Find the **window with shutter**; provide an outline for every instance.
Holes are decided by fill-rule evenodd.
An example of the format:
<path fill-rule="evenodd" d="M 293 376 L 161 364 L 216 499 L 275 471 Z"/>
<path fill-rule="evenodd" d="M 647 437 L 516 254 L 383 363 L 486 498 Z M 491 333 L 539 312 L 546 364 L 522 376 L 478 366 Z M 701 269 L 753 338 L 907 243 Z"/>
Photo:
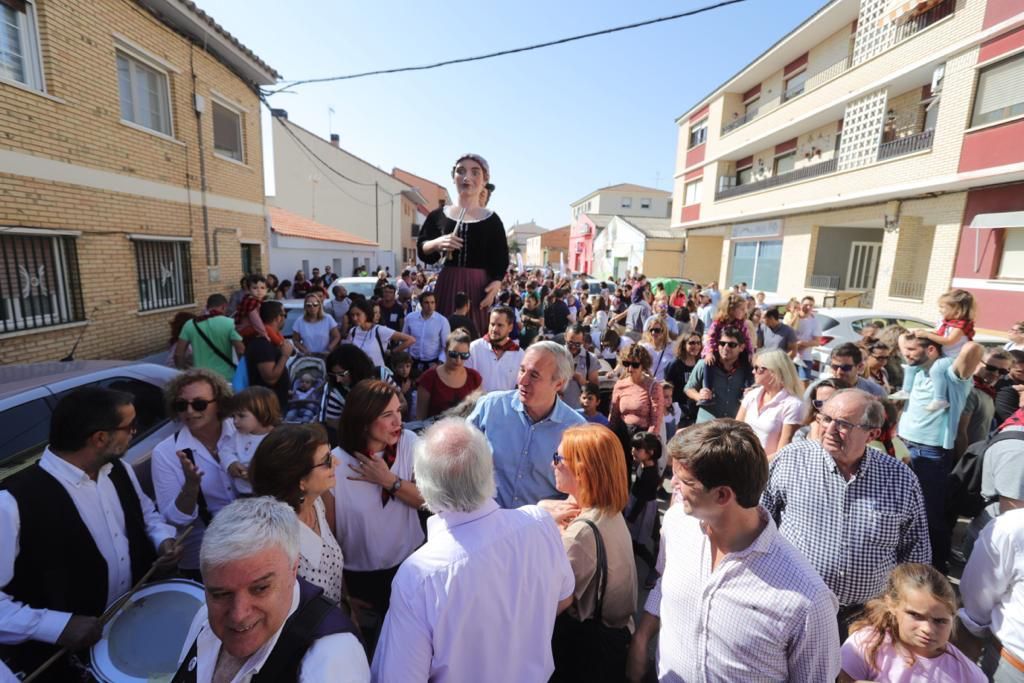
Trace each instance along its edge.
<path fill-rule="evenodd" d="M 978 126 L 1024 115 L 1024 54 L 1019 54 L 1010 58 L 984 68 L 980 73 L 974 103 L 974 108 L 971 125 Z"/>

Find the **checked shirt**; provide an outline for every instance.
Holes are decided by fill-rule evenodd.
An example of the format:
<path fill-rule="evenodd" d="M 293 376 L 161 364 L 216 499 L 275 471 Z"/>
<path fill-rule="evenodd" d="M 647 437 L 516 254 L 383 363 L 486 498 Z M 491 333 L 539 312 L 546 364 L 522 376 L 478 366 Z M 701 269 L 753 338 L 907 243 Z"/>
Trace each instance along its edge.
<path fill-rule="evenodd" d="M 922 492 L 917 478 L 909 467 L 876 449 L 868 447 L 856 474 L 848 480 L 844 479 L 833 459 L 819 442 L 807 440 L 793 443 L 778 452 L 769 469 L 769 481 L 760 501 L 778 524 L 780 533 L 801 551 L 812 564 L 843 606 L 861 604 L 883 591 L 890 571 L 899 563 L 910 562 L 929 563 L 932 557 Z"/>

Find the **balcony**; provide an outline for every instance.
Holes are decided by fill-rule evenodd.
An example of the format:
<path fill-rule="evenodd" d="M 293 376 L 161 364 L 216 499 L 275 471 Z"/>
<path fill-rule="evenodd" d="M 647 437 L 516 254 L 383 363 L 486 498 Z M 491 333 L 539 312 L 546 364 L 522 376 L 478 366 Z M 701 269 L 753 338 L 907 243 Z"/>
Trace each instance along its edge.
<path fill-rule="evenodd" d="M 907 136 L 888 142 L 883 143 L 879 146 L 877 160 L 881 161 L 917 152 L 931 149 L 934 135 L 934 129 L 929 129 L 916 134 Z"/>
<path fill-rule="evenodd" d="M 804 167 L 793 171 L 773 176 L 766 179 L 740 185 L 720 189 L 716 192 L 715 200 L 727 199 L 762 190 L 776 187 L 833 173 L 837 170 L 837 159 L 833 159 Z"/>
<path fill-rule="evenodd" d="M 826 290 L 835 290 L 839 288 L 840 278 L 838 275 L 826 275 L 812 274 L 808 280 L 807 287 L 811 289 Z"/>
<path fill-rule="evenodd" d="M 944 0 L 933 7 L 907 20 L 896 27 L 892 45 L 896 45 L 908 39 L 937 22 L 953 14 L 958 0 Z"/>
<path fill-rule="evenodd" d="M 925 281 L 892 280 L 890 287 L 890 297 L 897 298 L 903 298 L 921 301 L 924 297 L 925 285 Z"/>

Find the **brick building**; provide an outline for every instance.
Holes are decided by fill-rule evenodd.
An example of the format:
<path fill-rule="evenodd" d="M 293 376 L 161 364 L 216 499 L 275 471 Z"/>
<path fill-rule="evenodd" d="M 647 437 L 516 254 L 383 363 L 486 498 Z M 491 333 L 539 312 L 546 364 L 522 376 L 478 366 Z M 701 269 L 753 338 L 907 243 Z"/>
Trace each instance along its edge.
<path fill-rule="evenodd" d="M 4 50 L 0 50 L 0 285 L 0 364 L 61 359 L 81 333 L 78 358 L 132 358 L 166 348 L 170 321 L 178 311 L 195 311 L 211 292 L 233 292 L 243 271 L 258 270 L 266 263 L 266 228 L 258 87 L 276 82 L 278 74 L 188 0 L 0 0 L 0 25 L 8 32 Z"/>
<path fill-rule="evenodd" d="M 687 233 L 686 275 L 698 281 L 749 282 L 752 288 L 784 296 L 808 294 L 935 318 L 938 296 L 952 285 L 1024 295 L 1024 241 L 1016 234 L 1024 223 L 1007 215 L 1024 209 L 1021 190 L 996 189 L 1024 180 L 1023 128 L 1024 94 L 1024 6 L 1017 0 L 932 0 L 908 3 L 891 0 L 833 0 L 676 120 L 679 127 L 672 226 Z M 991 302 L 983 308 L 979 326 L 1002 331 L 1007 321 Z M 973 253 L 976 235 L 981 241 L 977 264 Z M 973 231 L 974 213 L 986 216 Z"/>

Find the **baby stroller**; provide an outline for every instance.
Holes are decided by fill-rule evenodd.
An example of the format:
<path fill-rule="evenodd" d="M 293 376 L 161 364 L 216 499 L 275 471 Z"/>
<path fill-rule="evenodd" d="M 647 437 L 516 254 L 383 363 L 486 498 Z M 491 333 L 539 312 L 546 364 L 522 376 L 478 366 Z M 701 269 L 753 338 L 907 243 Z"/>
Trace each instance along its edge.
<path fill-rule="evenodd" d="M 295 424 L 318 422 L 322 421 L 326 400 L 326 380 L 327 376 L 325 361 L 317 356 L 304 356 L 296 359 L 289 367 L 290 397 L 284 411 L 284 422 Z"/>

